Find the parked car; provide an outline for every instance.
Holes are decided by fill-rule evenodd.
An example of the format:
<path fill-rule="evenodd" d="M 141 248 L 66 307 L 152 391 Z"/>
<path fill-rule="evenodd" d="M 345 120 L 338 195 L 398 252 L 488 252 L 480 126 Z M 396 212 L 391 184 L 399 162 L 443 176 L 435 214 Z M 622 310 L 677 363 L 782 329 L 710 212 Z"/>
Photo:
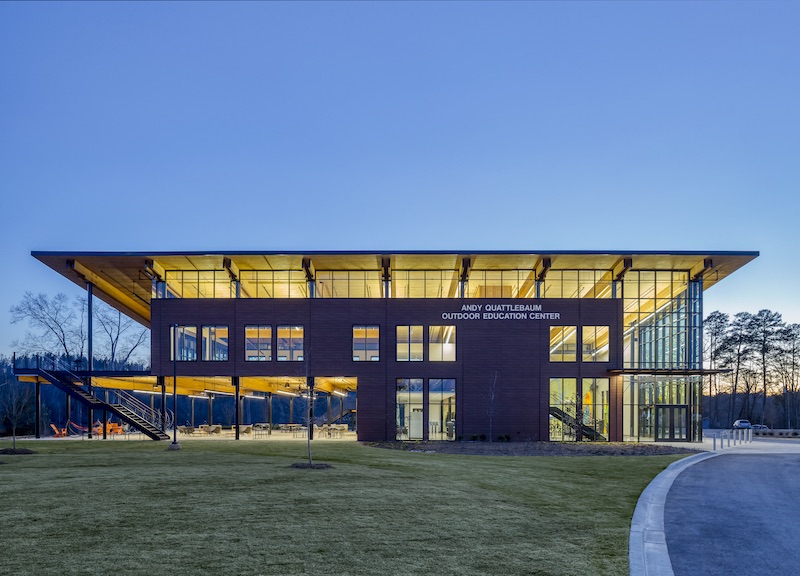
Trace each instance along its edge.
<path fill-rule="evenodd" d="M 736 429 L 748 429 L 752 428 L 752 426 L 749 420 L 743 419 L 738 419 L 740 420 L 736 420 L 733 424 L 733 428 Z"/>
<path fill-rule="evenodd" d="M 769 430 L 769 427 L 765 425 L 761 424 L 753 424 L 752 427 L 752 429 L 757 430 Z"/>

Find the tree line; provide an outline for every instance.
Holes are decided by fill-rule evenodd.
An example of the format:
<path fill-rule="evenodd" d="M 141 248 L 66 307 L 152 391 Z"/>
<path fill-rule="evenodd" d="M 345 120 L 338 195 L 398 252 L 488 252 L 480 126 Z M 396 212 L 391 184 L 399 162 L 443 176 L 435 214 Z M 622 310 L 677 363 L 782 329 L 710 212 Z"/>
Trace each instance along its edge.
<path fill-rule="evenodd" d="M 732 317 L 716 310 L 707 316 L 704 323 L 704 356 L 707 369 L 718 372 L 705 376 L 703 395 L 703 415 L 711 428 L 729 427 L 736 419 L 745 419 L 774 428 L 797 428 L 800 417 L 800 406 L 798 402 L 798 378 L 800 374 L 800 324 L 791 324 L 784 322 L 780 313 L 765 309 L 754 314 L 747 312 L 738 312 Z"/>
<path fill-rule="evenodd" d="M 800 324 L 785 323 L 780 313 L 764 309 L 756 313 L 740 312 L 732 316 L 715 310 L 706 317 L 704 325 L 704 366 L 712 372 L 703 378 L 703 417 L 711 428 L 729 427 L 736 419 L 745 419 L 774 428 L 800 428 Z M 87 357 L 88 330 L 86 297 L 69 298 L 61 293 L 53 297 L 28 292 L 11 310 L 12 323 L 27 322 L 29 329 L 24 339 L 12 343 L 18 354 L 31 357 L 41 354 L 55 356 L 64 362 L 88 365 Z M 99 300 L 93 306 L 94 331 L 93 356 L 95 369 L 149 370 L 149 330 Z M 33 398 L 24 391 L 29 385 L 17 384 L 11 373 L 11 359 L 0 357 L 0 427 L 9 427 L 11 415 L 15 423 L 28 424 L 32 410 L 22 410 L 19 406 L 30 404 Z M 63 395 L 46 393 L 43 399 L 47 415 L 68 419 L 61 404 Z"/>

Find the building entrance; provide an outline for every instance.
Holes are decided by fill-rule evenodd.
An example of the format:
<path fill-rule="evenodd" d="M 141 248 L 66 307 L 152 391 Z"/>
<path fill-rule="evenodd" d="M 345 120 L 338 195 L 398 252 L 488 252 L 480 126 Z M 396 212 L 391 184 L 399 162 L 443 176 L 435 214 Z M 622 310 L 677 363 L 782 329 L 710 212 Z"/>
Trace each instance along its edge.
<path fill-rule="evenodd" d="M 687 415 L 688 409 L 685 405 L 681 406 L 671 406 L 656 406 L 656 424 L 655 429 L 656 433 L 655 438 L 656 441 L 687 441 Z"/>

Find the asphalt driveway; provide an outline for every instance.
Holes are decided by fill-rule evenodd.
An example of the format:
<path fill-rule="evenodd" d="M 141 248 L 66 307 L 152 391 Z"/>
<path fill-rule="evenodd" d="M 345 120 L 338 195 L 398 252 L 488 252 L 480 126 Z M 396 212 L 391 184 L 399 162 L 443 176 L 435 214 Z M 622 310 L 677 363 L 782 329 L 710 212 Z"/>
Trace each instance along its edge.
<path fill-rule="evenodd" d="M 701 461 L 685 469 L 674 481 L 667 495 L 664 510 L 664 529 L 667 547 L 675 576 L 724 576 L 769 575 L 784 576 L 800 573 L 800 454 L 774 453 L 729 453 Z"/>

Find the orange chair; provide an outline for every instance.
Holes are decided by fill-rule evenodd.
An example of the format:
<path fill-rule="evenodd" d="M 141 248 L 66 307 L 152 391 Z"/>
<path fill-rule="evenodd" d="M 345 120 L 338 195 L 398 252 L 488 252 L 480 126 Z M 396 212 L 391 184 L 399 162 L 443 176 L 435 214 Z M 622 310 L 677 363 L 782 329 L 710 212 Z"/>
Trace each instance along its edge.
<path fill-rule="evenodd" d="M 55 426 L 55 425 L 51 423 L 50 426 L 52 429 L 54 433 L 54 437 L 66 437 L 67 433 L 67 429 L 65 428 L 59 428 Z"/>

